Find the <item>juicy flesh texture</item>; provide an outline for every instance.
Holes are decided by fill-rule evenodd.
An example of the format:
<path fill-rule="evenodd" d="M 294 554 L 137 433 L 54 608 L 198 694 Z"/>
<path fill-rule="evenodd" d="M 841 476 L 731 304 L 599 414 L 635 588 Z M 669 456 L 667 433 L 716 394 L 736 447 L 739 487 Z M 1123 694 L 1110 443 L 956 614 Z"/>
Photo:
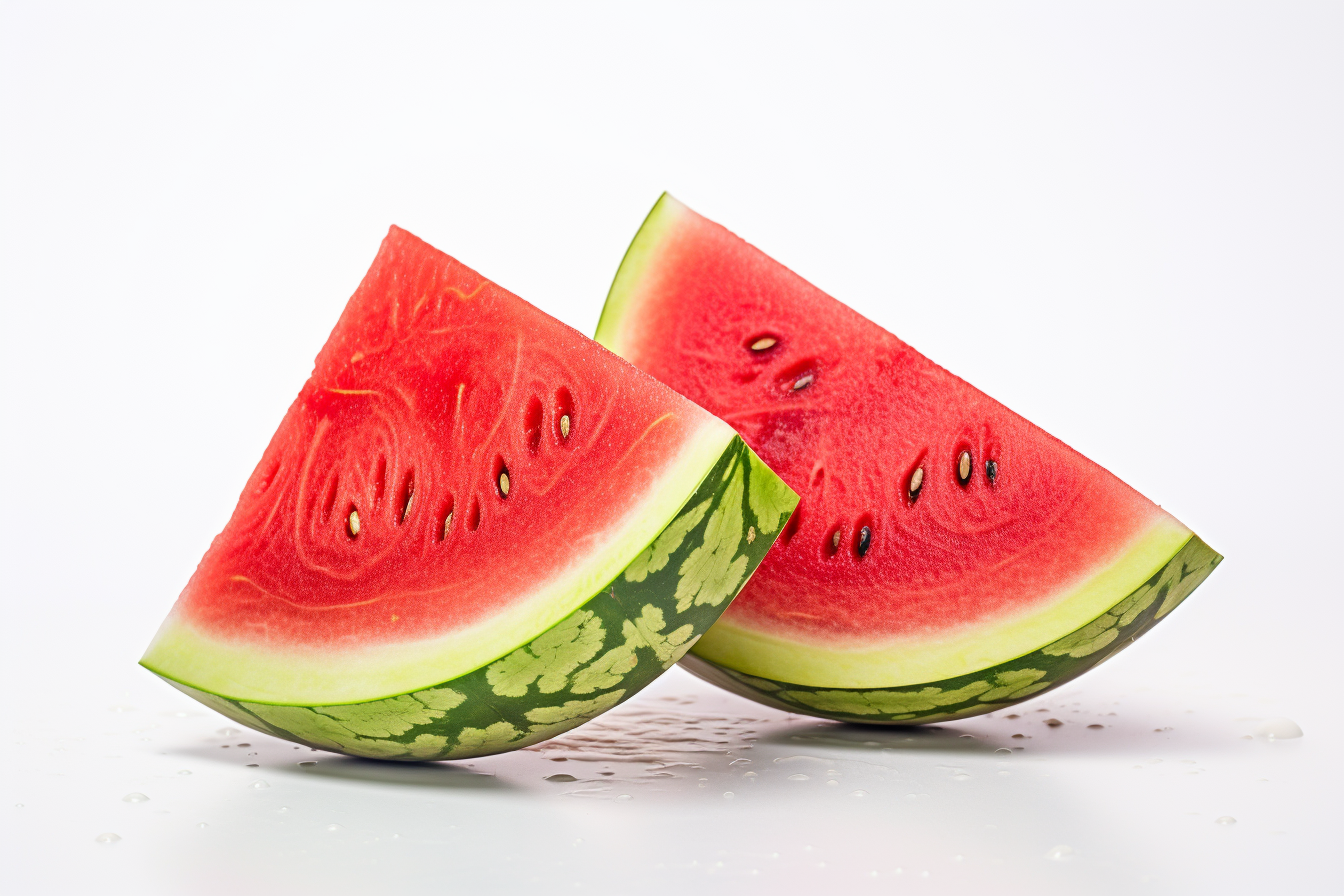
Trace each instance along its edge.
<path fill-rule="evenodd" d="M 723 618 L 728 623 L 795 640 L 846 648 L 937 636 L 943 632 L 1032 611 L 1106 566 L 1166 514 L 1110 473 L 955 376 L 726 230 L 665 197 L 669 216 L 606 342 L 628 359 L 730 424 L 803 500 L 775 546 Z M 961 481 L 962 453 L 970 455 L 969 479 Z"/>
<path fill-rule="evenodd" d="M 234 514 L 203 559 L 174 610 L 178 617 L 211 637 L 283 647 L 347 647 L 422 639 L 464 628 L 525 596 L 610 535 L 707 414 L 578 333 L 406 232 L 393 228 L 244 489 Z"/>

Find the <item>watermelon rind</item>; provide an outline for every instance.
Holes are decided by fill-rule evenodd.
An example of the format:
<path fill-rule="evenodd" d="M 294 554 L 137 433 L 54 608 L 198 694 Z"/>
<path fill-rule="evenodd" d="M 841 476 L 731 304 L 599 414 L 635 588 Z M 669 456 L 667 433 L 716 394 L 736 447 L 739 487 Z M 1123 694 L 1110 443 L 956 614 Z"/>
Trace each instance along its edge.
<path fill-rule="evenodd" d="M 787 639 L 736 625 L 734 619 L 725 619 L 696 644 L 696 654 L 716 664 L 760 678 L 789 681 L 812 687 L 887 688 L 963 677 L 1022 656 L 1092 623 L 1119 601 L 1166 568 L 1192 538 L 1192 532 L 1172 518 L 1159 519 L 1111 561 L 1033 607 L 1007 618 L 972 621 L 957 630 L 944 630 L 931 639 L 918 633 L 862 647 L 836 647 L 825 643 Z"/>
<path fill-rule="evenodd" d="M 626 700 L 675 664 L 718 618 L 760 563 L 799 499 L 739 438 L 735 436 L 680 510 L 615 578 L 548 630 L 474 670 L 429 687 L 372 700 L 336 705 L 248 701 L 218 695 L 163 676 L 172 685 L 244 726 L 306 746 L 368 758 L 415 761 L 462 759 L 520 749 L 560 734 Z"/>
<path fill-rule="evenodd" d="M 1196 536 L 1191 536 L 1176 554 L 1149 579 L 1095 619 L 1042 648 L 1002 663 L 952 678 L 885 688 L 821 688 L 749 675 L 689 653 L 680 661 L 684 668 L 703 679 L 738 694 L 778 709 L 841 721 L 877 724 L 912 725 L 959 719 L 992 712 L 1063 685 L 1126 648 L 1179 605 L 1223 559 Z"/>

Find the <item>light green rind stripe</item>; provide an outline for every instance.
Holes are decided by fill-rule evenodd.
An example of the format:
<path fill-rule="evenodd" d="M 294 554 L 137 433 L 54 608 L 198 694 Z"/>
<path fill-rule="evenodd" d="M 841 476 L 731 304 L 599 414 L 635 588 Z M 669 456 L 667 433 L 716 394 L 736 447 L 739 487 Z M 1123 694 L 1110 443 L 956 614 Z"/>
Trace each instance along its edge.
<path fill-rule="evenodd" d="M 170 680 L 171 684 L 241 724 L 301 744 L 362 757 L 413 761 L 468 758 L 522 748 L 560 734 L 629 698 L 675 663 L 716 620 L 762 560 L 778 532 L 798 499 L 736 438 L 677 515 L 635 559 L 599 592 L 548 630 L 483 667 L 428 688 L 341 706 L 232 700 Z"/>
<path fill-rule="evenodd" d="M 756 677 L 788 681 L 812 687 L 864 688 L 900 686 L 960 677 L 1031 652 L 1094 619 L 1165 566 L 1193 534 L 1173 518 L 1164 514 L 1115 560 L 1042 608 L 932 639 L 907 639 L 861 649 L 836 649 L 823 644 L 803 643 L 758 631 L 724 620 L 696 646 L 696 654 L 717 665 Z"/>
<path fill-rule="evenodd" d="M 848 722 L 911 725 L 963 718 L 997 710 L 1037 695 L 1069 681 L 1133 643 L 1178 605 L 1210 574 L 1223 558 L 1193 535 L 1160 570 L 1108 610 L 1086 624 L 1031 653 L 954 678 L 881 688 L 819 688 L 743 674 L 692 654 L 683 658 L 682 665 L 697 676 L 755 701 L 788 711 Z"/>
<path fill-rule="evenodd" d="M 595 341 L 617 354 L 625 357 L 620 341 L 620 331 L 631 300 L 637 293 L 637 289 L 659 244 L 685 207 L 665 191 L 660 197 L 645 219 L 623 258 L 608 294 L 594 337 Z"/>
<path fill-rule="evenodd" d="M 167 618 L 141 662 L 154 673 L 208 692 L 255 702 L 352 703 L 421 688 L 470 672 L 560 622 L 615 577 L 659 535 L 679 511 L 688 494 L 724 456 L 737 450 L 735 433 L 723 422 L 709 418 L 687 439 L 681 452 L 670 461 L 640 507 L 628 514 L 620 530 L 574 559 L 570 568 L 548 580 L 537 582 L 534 592 L 477 625 L 432 639 L 342 650 L 338 659 L 326 650 L 270 649 L 246 641 L 230 642 L 208 637 L 174 614 Z"/>

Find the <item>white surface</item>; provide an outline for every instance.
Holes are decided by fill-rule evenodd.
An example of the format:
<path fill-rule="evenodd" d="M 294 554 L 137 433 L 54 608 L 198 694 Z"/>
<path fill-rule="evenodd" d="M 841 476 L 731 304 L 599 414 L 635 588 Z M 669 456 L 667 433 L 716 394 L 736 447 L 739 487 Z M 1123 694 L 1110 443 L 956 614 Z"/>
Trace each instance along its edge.
<path fill-rule="evenodd" d="M 898 5 L 312 6 L 0 5 L 0 287 L 3 383 L 4 718 L 0 847 L 7 893 L 401 892 L 805 892 L 1326 892 L 1334 884 L 1340 789 L 1338 697 L 1341 307 L 1344 290 L 1344 10 L 1337 4 Z M 632 704 L 567 737 L 591 758 L 551 762 L 552 747 L 451 767 L 391 767 L 307 753 L 256 734 L 216 736 L 226 724 L 133 664 L 216 531 L 390 222 L 401 224 L 587 333 L 626 244 L 663 188 L 730 227 L 1161 501 L 1229 558 L 1189 602 L 1134 648 L 1060 693 L 1024 705 L 1021 719 L 972 720 L 932 732 L 872 731 L 786 718 L 673 673 Z M 1306 737 L 1272 742 L 1254 732 L 1274 717 L 1294 719 Z M 542 780 L 578 768 L 574 785 Z"/>

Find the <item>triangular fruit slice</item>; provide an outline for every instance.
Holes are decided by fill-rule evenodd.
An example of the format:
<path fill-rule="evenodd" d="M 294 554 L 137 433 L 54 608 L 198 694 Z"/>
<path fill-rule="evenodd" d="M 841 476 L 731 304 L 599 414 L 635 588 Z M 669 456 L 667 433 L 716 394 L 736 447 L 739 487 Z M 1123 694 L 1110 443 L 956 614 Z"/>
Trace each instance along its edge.
<path fill-rule="evenodd" d="M 724 423 L 561 323 L 404 231 L 393 227 L 244 489 L 233 516 L 211 546 L 141 663 L 200 701 L 253 728 L 311 746 L 367 757 L 416 760 L 470 757 L 526 746 L 576 726 L 630 696 L 673 664 L 715 620 L 762 559 L 797 500 Z"/>
<path fill-rule="evenodd" d="M 692 671 L 741 694 L 787 710 L 852 721 L 916 723 L 986 712 L 1058 685 L 1123 648 L 1172 610 L 1222 559 L 1178 521 L 1103 469 L 725 230 L 665 195 L 651 213 L 622 262 L 597 331 L 598 341 L 733 425 L 753 449 L 803 497 L 796 513 L 745 592 L 683 662 Z"/>

